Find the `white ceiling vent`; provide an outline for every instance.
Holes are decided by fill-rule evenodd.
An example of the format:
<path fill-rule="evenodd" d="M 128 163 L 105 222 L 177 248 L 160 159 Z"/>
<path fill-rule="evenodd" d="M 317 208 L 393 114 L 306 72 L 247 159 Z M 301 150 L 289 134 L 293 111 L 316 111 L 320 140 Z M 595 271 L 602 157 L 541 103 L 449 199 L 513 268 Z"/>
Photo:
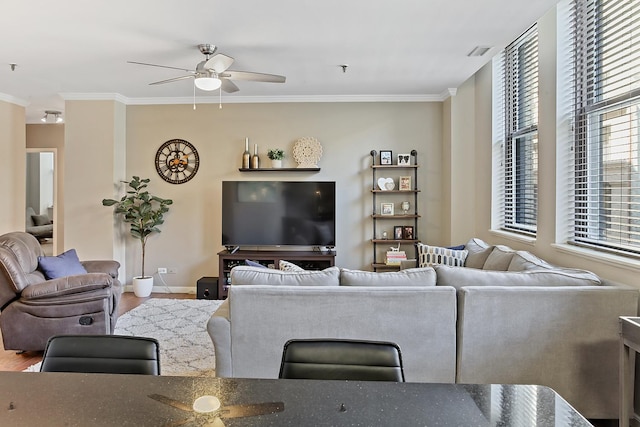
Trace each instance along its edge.
<path fill-rule="evenodd" d="M 492 48 L 488 46 L 476 46 L 472 51 L 467 54 L 467 56 L 472 57 L 479 57 L 484 55 Z"/>

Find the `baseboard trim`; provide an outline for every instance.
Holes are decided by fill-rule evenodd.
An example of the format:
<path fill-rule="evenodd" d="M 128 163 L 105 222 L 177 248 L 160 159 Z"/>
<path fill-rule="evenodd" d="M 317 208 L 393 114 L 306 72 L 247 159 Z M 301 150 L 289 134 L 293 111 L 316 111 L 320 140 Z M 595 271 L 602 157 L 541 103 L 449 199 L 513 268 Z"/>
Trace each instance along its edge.
<path fill-rule="evenodd" d="M 192 294 L 196 294 L 196 290 L 195 287 L 188 287 L 184 286 L 180 287 L 176 286 L 172 286 L 168 287 L 164 286 L 153 286 L 152 293 L 169 293 L 167 294 L 173 293 Z M 133 287 L 130 285 L 126 285 L 124 288 L 124 292 L 129 292 L 133 293 Z"/>

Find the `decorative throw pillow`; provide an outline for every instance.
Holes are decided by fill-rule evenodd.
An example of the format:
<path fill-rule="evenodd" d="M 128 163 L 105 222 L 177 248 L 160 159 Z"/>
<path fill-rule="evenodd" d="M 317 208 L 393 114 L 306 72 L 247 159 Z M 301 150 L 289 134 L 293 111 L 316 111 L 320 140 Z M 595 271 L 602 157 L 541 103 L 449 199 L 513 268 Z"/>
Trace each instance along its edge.
<path fill-rule="evenodd" d="M 47 225 L 51 224 L 51 221 L 47 215 L 32 215 L 31 217 L 35 226 L 40 226 Z"/>
<path fill-rule="evenodd" d="M 416 244 L 418 256 L 418 268 L 426 267 L 439 264 L 453 266 L 464 266 L 465 260 L 468 254 L 468 250 L 454 250 L 446 248 L 434 246 L 430 246 L 419 243 Z"/>
<path fill-rule="evenodd" d="M 39 256 L 38 261 L 39 267 L 43 272 L 47 279 L 53 279 L 67 276 L 83 274 L 87 274 L 87 272 L 80 262 L 75 249 L 71 249 L 57 256 L 53 256 L 49 257 L 45 256 Z"/>
<path fill-rule="evenodd" d="M 248 260 L 245 260 L 245 264 L 249 266 L 258 267 L 267 268 L 267 266 L 263 265 L 258 262 L 250 260 L 246 259 Z"/>
<path fill-rule="evenodd" d="M 283 271 L 295 272 L 304 271 L 306 271 L 304 269 L 293 263 L 287 261 L 281 260 L 279 262 L 279 269 Z"/>

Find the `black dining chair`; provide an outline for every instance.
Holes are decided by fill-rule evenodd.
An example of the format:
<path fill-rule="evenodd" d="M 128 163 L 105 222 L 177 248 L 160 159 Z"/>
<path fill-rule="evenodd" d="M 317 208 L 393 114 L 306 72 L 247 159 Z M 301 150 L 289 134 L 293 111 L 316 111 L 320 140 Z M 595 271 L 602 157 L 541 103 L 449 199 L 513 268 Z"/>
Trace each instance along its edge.
<path fill-rule="evenodd" d="M 157 340 L 152 338 L 114 335 L 59 335 L 49 338 L 44 352 L 40 372 L 71 372 L 94 373 L 132 374 L 160 375 L 160 365 L 159 344 Z"/>
<path fill-rule="evenodd" d="M 280 367 L 279 378 L 286 379 L 313 379 L 336 380 L 381 381 L 404 382 L 404 373 L 400 348 L 397 344 L 388 342 L 336 339 L 292 339 L 285 343 Z"/>

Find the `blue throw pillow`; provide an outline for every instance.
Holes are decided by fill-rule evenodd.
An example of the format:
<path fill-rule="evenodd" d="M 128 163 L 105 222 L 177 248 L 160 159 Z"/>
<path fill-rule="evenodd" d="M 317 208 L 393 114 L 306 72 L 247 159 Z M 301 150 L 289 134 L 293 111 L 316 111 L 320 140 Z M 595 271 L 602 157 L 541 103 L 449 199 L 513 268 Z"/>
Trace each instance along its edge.
<path fill-rule="evenodd" d="M 42 271 L 47 279 L 53 279 L 67 276 L 83 274 L 87 274 L 87 272 L 80 262 L 75 249 L 71 249 L 57 256 L 53 256 L 49 257 L 45 256 L 39 256 L 38 261 L 39 267 Z"/>
<path fill-rule="evenodd" d="M 461 245 L 449 247 L 447 247 L 447 249 L 456 250 L 463 250 L 465 249 L 465 245 L 463 244 Z"/>
<path fill-rule="evenodd" d="M 268 268 L 267 267 L 257 262 L 250 260 L 246 259 L 248 260 L 245 260 L 246 265 L 256 267 Z"/>

